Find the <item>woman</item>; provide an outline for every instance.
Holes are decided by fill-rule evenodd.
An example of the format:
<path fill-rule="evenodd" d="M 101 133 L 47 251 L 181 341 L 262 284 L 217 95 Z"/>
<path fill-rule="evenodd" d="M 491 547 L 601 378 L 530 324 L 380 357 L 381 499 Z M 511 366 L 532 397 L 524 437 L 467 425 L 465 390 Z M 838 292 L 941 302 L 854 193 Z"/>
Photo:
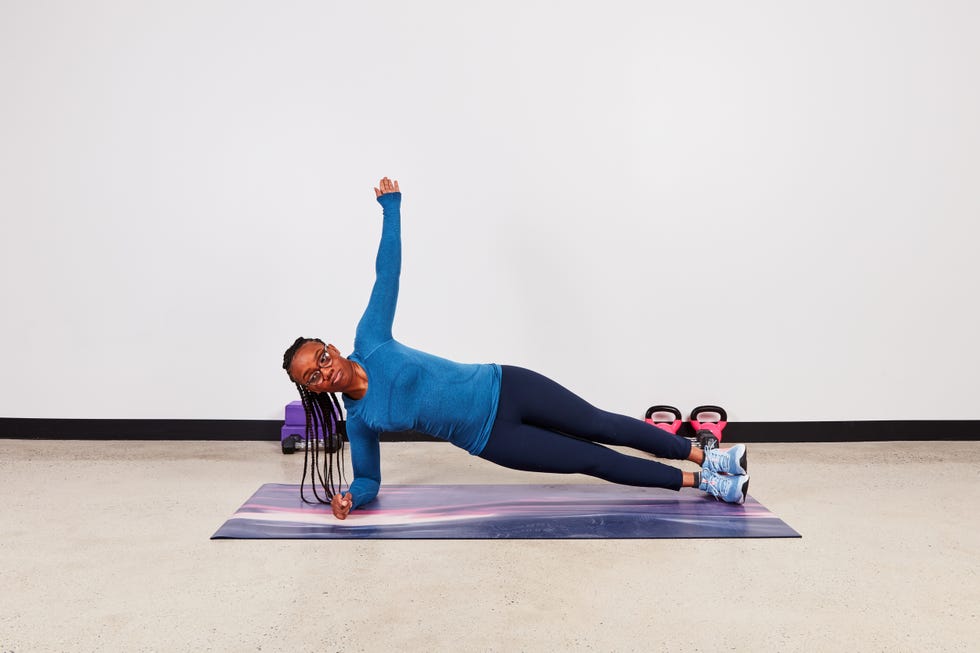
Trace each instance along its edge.
<path fill-rule="evenodd" d="M 383 210 L 383 228 L 376 264 L 377 276 L 367 308 L 357 327 L 353 351 L 346 359 L 334 346 L 317 339 L 300 338 L 285 352 L 283 366 L 298 389 L 307 412 L 307 436 L 313 450 L 313 463 L 337 519 L 345 519 L 349 512 L 375 499 L 380 485 L 379 433 L 414 430 L 446 440 L 482 458 L 513 469 L 557 473 L 582 473 L 620 484 L 666 488 L 697 487 L 724 501 L 743 504 L 749 488 L 744 444 L 724 451 L 695 449 L 690 441 L 634 418 L 600 410 L 544 376 L 523 368 L 494 364 L 460 364 L 410 348 L 393 339 L 391 330 L 397 301 L 401 261 L 399 184 L 385 177 L 374 190 Z M 337 391 L 341 393 L 347 413 L 346 428 L 355 478 L 345 494 L 338 492 L 334 484 L 334 469 L 342 476 L 343 442 Z M 692 461 L 702 466 L 701 472 L 688 472 L 648 459 L 621 454 L 603 445 L 626 445 L 663 458 Z M 324 440 L 328 463 L 324 472 L 318 469 L 316 429 L 328 432 Z"/>

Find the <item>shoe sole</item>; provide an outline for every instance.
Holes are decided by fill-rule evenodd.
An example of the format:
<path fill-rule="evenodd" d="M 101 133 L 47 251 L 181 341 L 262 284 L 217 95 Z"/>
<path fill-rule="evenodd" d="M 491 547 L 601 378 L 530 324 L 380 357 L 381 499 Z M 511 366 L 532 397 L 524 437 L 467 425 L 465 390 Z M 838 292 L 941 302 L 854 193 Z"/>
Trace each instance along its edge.
<path fill-rule="evenodd" d="M 747 498 L 749 487 L 749 479 L 747 478 L 745 483 L 743 486 L 742 500 L 738 503 L 743 504 Z"/>

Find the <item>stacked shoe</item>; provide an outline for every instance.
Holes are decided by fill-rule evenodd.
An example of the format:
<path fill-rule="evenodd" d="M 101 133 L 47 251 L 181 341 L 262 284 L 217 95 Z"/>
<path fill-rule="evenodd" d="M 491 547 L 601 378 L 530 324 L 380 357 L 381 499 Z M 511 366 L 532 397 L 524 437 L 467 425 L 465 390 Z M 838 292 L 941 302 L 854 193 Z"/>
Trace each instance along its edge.
<path fill-rule="evenodd" d="M 726 450 L 717 449 L 713 449 L 705 451 L 705 457 L 702 467 L 713 472 L 732 475 L 743 475 L 747 474 L 747 452 L 744 444 L 739 444 Z"/>
<path fill-rule="evenodd" d="M 725 502 L 740 504 L 744 503 L 748 492 L 749 478 L 747 474 L 747 457 L 746 448 L 742 443 L 724 450 L 712 449 L 705 451 L 705 458 L 702 464 L 700 489 Z"/>

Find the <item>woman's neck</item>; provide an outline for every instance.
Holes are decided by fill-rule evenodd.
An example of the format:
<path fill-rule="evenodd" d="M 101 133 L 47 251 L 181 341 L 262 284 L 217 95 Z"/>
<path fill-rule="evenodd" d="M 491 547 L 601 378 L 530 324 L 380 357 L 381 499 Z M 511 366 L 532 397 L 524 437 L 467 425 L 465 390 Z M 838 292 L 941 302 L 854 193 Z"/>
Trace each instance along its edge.
<path fill-rule="evenodd" d="M 361 400 L 366 394 L 368 387 L 368 378 L 366 372 L 358 363 L 351 361 L 352 369 L 354 373 L 354 378 L 351 387 L 343 393 L 355 400 Z"/>

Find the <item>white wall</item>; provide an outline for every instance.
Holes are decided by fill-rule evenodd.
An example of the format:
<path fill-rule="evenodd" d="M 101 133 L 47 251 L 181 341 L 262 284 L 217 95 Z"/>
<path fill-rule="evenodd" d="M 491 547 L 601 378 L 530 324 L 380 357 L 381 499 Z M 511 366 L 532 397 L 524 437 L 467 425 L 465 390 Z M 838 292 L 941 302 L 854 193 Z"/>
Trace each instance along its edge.
<path fill-rule="evenodd" d="M 410 346 L 465 362 L 497 361 L 536 368 L 605 408 L 636 415 L 653 403 L 723 403 L 734 420 L 980 419 L 976 242 L 980 233 L 980 5 L 970 2 L 527 2 L 99 2 L 0 2 L 0 292 L 0 417 L 275 419 L 296 393 L 280 368 L 282 351 L 299 335 L 323 337 L 348 353 L 371 287 L 381 216 L 371 188 L 386 174 L 403 185 L 403 275 L 394 336 Z"/>

